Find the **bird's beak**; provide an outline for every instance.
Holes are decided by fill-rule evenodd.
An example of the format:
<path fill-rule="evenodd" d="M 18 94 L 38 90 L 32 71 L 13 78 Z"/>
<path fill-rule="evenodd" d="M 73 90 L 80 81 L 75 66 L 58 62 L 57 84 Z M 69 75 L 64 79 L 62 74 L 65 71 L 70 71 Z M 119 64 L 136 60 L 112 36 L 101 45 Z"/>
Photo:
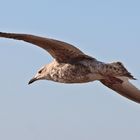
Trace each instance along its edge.
<path fill-rule="evenodd" d="M 31 84 L 37 80 L 39 80 L 35 77 L 34 77 L 27 83 L 30 84 Z"/>

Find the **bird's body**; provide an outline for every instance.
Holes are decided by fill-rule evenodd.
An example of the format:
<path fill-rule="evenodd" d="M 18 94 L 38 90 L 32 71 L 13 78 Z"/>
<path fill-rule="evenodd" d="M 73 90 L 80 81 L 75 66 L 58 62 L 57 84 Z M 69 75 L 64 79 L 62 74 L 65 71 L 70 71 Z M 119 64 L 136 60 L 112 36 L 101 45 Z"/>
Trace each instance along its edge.
<path fill-rule="evenodd" d="M 102 67 L 98 65 L 101 65 L 100 62 L 94 60 L 94 59 L 92 60 L 83 60 L 77 63 L 59 63 L 55 60 L 51 63 L 46 66 L 47 68 L 45 69 L 50 69 L 47 72 L 49 76 L 49 77 L 45 79 L 50 80 L 57 82 L 66 83 L 83 83 L 92 81 L 96 80 L 100 80 L 102 77 L 101 73 L 100 75 L 100 69 Z"/>
<path fill-rule="evenodd" d="M 45 77 L 45 79 L 50 80 L 57 82 L 64 83 L 84 83 L 93 81 L 97 80 L 101 80 L 108 77 L 108 76 L 113 77 L 113 76 L 117 77 L 124 76 L 128 76 L 128 78 L 132 78 L 133 80 L 133 76 L 130 75 L 127 70 L 122 69 L 123 66 L 119 67 L 115 66 L 112 65 L 114 64 L 108 64 L 98 61 L 95 59 L 89 59 L 91 60 L 86 59 L 88 60 L 83 60 L 78 62 L 68 63 L 59 63 L 55 60 L 49 64 L 46 65 L 44 71 L 45 69 L 46 71 L 46 75 L 49 77 Z M 117 62 L 116 65 L 120 63 L 121 66 L 121 62 Z M 45 71 L 44 72 L 45 75 Z"/>
<path fill-rule="evenodd" d="M 50 54 L 54 59 L 51 63 L 44 66 L 40 69 L 37 73 L 29 82 L 29 84 L 33 83 L 34 81 L 41 80 L 51 80 L 56 82 L 65 83 L 84 83 L 93 81 L 97 80 L 99 81 L 106 86 L 114 90 L 120 94 L 136 102 L 140 103 L 140 90 L 138 89 L 129 82 L 129 79 L 135 79 L 127 70 L 123 65 L 121 62 L 106 63 L 99 61 L 92 57 L 85 54 L 80 50 L 72 45 L 64 42 L 52 39 L 25 34 L 7 33 L 0 32 L 0 37 L 10 38 L 18 40 L 22 40 L 35 45 L 44 49 L 50 53 Z"/>

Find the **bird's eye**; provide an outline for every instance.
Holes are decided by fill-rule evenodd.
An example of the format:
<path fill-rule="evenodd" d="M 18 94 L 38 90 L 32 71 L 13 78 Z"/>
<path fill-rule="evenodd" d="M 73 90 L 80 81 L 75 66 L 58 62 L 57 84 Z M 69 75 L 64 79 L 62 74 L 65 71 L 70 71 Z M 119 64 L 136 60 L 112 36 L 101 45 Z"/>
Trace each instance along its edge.
<path fill-rule="evenodd" d="M 42 73 L 42 69 L 37 72 L 40 74 Z"/>

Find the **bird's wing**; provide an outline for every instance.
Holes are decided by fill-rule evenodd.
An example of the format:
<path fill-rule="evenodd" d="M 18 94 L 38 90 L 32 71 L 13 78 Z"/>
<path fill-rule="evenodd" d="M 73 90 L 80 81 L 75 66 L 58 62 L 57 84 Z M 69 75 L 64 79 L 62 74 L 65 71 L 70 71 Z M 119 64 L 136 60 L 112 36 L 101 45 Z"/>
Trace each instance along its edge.
<path fill-rule="evenodd" d="M 57 61 L 62 62 L 67 62 L 72 60 L 77 59 L 89 58 L 89 56 L 85 55 L 82 51 L 70 44 L 60 41 L 52 39 L 41 37 L 36 36 L 27 34 L 8 33 L 6 33 L 0 32 L 0 37 L 9 38 L 13 39 L 20 40 L 37 45 L 37 46 L 42 48 L 49 52 L 53 58 L 55 58 Z"/>
<path fill-rule="evenodd" d="M 140 103 L 140 90 L 137 88 L 132 84 L 128 81 L 128 78 L 118 78 L 112 77 L 114 78 L 105 79 L 101 80 L 101 83 L 115 91 L 121 95 L 125 97 L 138 103 Z"/>

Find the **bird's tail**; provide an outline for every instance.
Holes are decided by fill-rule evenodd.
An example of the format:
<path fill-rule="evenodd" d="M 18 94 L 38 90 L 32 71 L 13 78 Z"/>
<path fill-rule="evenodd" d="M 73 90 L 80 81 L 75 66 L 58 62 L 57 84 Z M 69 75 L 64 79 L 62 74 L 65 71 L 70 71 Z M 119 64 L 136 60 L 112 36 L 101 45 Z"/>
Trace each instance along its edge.
<path fill-rule="evenodd" d="M 112 66 L 114 70 L 114 73 L 115 71 L 118 75 L 115 76 L 124 76 L 129 78 L 130 79 L 136 80 L 132 75 L 124 66 L 121 62 L 113 62 L 115 63 L 106 64 Z"/>

